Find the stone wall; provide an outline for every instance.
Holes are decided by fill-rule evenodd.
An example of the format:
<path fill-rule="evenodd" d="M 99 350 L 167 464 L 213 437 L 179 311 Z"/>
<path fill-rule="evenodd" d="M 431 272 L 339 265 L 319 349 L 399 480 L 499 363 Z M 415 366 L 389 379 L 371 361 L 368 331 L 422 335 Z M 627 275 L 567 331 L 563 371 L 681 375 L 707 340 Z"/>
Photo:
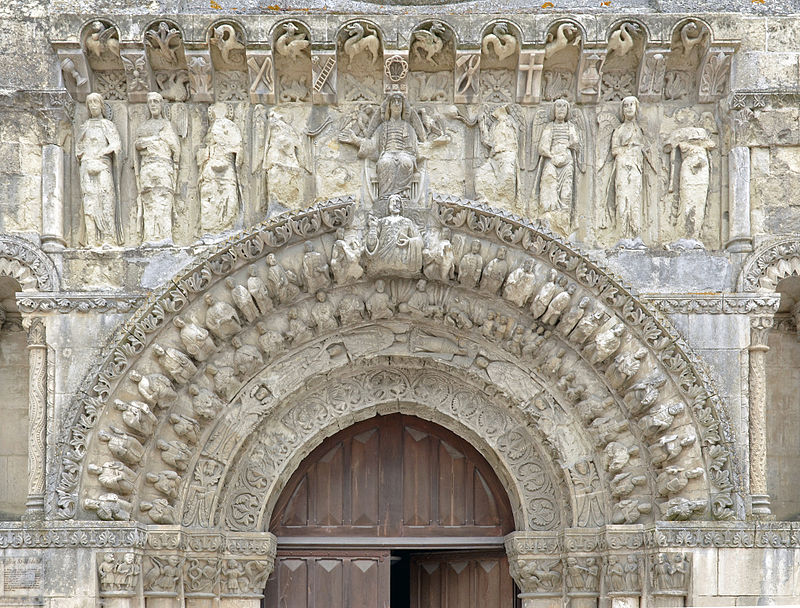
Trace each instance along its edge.
<path fill-rule="evenodd" d="M 800 504 L 798 500 L 798 488 L 800 488 L 800 393 L 797 389 L 800 384 L 800 343 L 795 332 L 773 330 L 770 334 L 769 344 L 770 350 L 767 355 L 769 392 L 768 397 L 768 485 L 773 501 L 773 511 L 779 520 L 797 520 L 800 516 Z"/>
<path fill-rule="evenodd" d="M 17 326 L 16 330 L 0 330 L 0 387 L 2 387 L 2 399 L 0 399 L 0 416 L 2 420 L 0 427 L 0 485 L 3 489 L 0 493 L 0 519 L 17 519 L 24 513 L 27 490 L 28 381 L 28 356 L 25 332 Z"/>

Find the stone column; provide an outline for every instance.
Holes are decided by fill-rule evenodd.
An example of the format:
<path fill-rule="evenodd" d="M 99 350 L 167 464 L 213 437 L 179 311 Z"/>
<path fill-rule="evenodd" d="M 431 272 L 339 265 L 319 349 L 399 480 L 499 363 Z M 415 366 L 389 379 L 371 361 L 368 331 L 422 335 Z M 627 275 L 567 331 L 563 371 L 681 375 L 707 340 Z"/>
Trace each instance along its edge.
<path fill-rule="evenodd" d="M 769 349 L 768 344 L 769 332 L 773 324 L 773 316 L 758 316 L 751 318 L 751 337 L 749 349 L 749 444 L 750 490 L 753 516 L 766 517 L 770 515 L 769 496 L 767 491 L 766 470 L 766 354 Z"/>
<path fill-rule="evenodd" d="M 28 442 L 28 495 L 26 505 L 25 519 L 30 520 L 43 519 L 44 513 L 46 450 L 47 372 L 47 349 L 44 323 L 41 317 L 31 317 L 24 320 L 24 324 L 28 332 L 29 374 L 29 419 Z"/>
<path fill-rule="evenodd" d="M 67 244 L 64 239 L 63 218 L 64 180 L 64 151 L 61 146 L 53 144 L 45 144 L 42 149 L 42 189 L 41 193 L 42 207 L 42 249 L 50 253 L 63 250 Z"/>
<path fill-rule="evenodd" d="M 725 245 L 727 250 L 734 253 L 749 252 L 753 250 L 751 230 L 750 185 L 750 148 L 745 146 L 739 146 L 731 149 L 728 156 L 729 188 L 729 237 Z"/>

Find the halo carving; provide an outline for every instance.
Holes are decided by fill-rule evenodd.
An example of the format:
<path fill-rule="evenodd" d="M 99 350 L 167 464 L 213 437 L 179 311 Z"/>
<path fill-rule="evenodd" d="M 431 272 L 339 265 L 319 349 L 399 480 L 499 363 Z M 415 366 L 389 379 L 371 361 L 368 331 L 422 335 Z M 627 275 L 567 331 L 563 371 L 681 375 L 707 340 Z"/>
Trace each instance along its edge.
<path fill-rule="evenodd" d="M 722 402 L 701 367 L 674 330 L 602 268 L 551 233 L 517 217 L 457 197 L 434 196 L 431 215 L 415 225 L 425 246 L 425 267 L 411 250 L 400 254 L 382 241 L 383 224 L 361 219 L 353 198 L 333 199 L 305 211 L 278 216 L 231 239 L 154 294 L 120 330 L 98 372 L 87 378 L 61 460 L 54 513 L 60 518 L 91 517 L 240 530 L 262 530 L 280 491 L 296 466 L 327 435 L 379 411 L 413 413 L 448 427 L 469 439 L 499 471 L 520 529 L 543 530 L 667 519 L 729 519 L 741 514 L 741 477 L 728 446 L 733 440 Z M 457 269 L 431 263 L 444 241 L 456 252 Z M 479 258 L 478 280 L 468 279 Z M 348 248 L 374 256 L 345 255 Z"/>

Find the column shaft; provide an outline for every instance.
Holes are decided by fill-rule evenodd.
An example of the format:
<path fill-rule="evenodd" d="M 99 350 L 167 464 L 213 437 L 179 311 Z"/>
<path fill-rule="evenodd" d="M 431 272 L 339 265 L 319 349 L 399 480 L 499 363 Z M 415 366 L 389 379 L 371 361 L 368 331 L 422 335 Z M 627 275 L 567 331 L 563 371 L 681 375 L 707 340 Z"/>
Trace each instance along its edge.
<path fill-rule="evenodd" d="M 26 519 L 42 518 L 44 513 L 46 451 L 47 372 L 47 347 L 45 337 L 45 327 L 41 317 L 35 317 L 25 322 L 28 328 L 29 374 L 29 420 L 28 443 L 28 496 L 26 504 Z"/>
<path fill-rule="evenodd" d="M 767 403 L 766 386 L 766 354 L 769 349 L 767 343 L 769 331 L 772 326 L 772 317 L 756 317 L 751 320 L 751 343 L 749 347 L 749 420 L 750 488 L 753 515 L 761 517 L 770 515 L 766 470 L 767 465 L 766 452 L 767 441 L 766 432 L 766 407 Z"/>

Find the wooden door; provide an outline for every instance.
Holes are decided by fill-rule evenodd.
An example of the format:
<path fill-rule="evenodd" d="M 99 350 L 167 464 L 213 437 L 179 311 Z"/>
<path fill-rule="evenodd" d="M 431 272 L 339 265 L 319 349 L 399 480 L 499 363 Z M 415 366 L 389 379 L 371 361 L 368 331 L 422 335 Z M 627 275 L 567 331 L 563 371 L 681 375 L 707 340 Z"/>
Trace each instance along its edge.
<path fill-rule="evenodd" d="M 390 551 L 386 550 L 338 550 L 316 551 L 278 551 L 274 570 L 267 583 L 264 604 L 267 608 L 389 608 Z"/>
<path fill-rule="evenodd" d="M 507 558 L 503 552 L 459 553 L 446 552 L 414 556 L 411 561 L 411 608 L 514 608 L 516 601 L 514 585 L 509 570 Z"/>
<path fill-rule="evenodd" d="M 412 416 L 391 415 L 377 417 L 352 426 L 329 438 L 308 456 L 292 477 L 277 502 L 269 529 L 279 537 L 421 537 L 425 536 L 468 537 L 501 537 L 514 529 L 512 514 L 507 494 L 489 464 L 471 445 L 453 433 L 437 425 Z"/>

